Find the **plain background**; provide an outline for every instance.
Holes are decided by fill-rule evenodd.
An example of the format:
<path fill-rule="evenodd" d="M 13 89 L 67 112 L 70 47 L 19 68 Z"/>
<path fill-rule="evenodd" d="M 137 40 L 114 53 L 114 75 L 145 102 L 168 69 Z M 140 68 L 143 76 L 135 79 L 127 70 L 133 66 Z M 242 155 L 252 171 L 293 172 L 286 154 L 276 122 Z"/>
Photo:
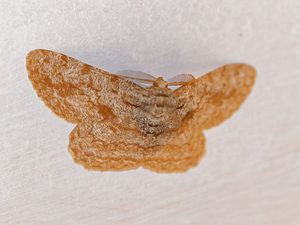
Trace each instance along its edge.
<path fill-rule="evenodd" d="M 0 11 L 0 224 L 48 225 L 59 224 L 67 225 L 82 224 L 194 224 L 235 225 L 300 224 L 300 21 L 300 0 L 226 0 L 222 1 L 216 0 L 166 0 L 120 1 L 116 0 L 38 1 L 0 0 Z M 67 150 L 68 136 L 74 126 L 53 115 L 37 96 L 28 79 L 25 67 L 25 57 L 29 50 L 43 48 L 61 52 L 113 73 L 123 69 L 139 70 L 167 78 L 180 73 L 192 73 L 197 77 L 224 64 L 235 62 L 244 62 L 253 65 L 258 70 L 258 77 L 252 93 L 237 113 L 221 125 L 205 132 L 207 139 L 207 153 L 198 166 L 183 174 L 159 174 L 143 169 L 121 172 L 91 172 L 74 163 Z"/>

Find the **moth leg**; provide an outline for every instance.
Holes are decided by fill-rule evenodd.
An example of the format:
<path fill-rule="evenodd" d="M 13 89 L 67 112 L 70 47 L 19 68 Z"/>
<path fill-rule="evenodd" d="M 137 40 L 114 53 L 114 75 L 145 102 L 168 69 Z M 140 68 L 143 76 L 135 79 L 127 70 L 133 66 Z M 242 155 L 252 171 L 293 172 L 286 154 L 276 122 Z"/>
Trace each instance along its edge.
<path fill-rule="evenodd" d="M 166 137 L 167 141 L 165 144 L 155 148 L 152 148 L 148 155 L 145 155 L 143 167 L 157 172 L 184 172 L 188 170 L 188 169 L 197 165 L 201 157 L 203 157 L 205 153 L 205 137 L 202 131 L 191 123 L 186 123 L 186 125 L 181 127 L 176 134 L 171 137 Z"/>
<path fill-rule="evenodd" d="M 138 143 L 140 141 L 129 136 L 135 135 L 133 130 L 132 132 L 129 131 L 125 132 L 120 128 L 108 122 L 99 122 L 93 124 L 85 123 L 79 124 L 74 128 L 69 137 L 69 144 L 68 149 L 75 162 L 80 164 L 87 169 L 105 171 L 109 170 L 116 171 L 132 169 L 136 168 L 140 166 L 143 158 L 143 150 Z"/>

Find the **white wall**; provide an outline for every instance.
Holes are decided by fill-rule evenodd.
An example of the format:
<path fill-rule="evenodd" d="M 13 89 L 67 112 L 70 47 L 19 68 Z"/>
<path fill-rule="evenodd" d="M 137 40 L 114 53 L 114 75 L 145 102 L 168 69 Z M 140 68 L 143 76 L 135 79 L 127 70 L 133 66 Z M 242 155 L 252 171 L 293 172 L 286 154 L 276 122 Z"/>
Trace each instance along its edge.
<path fill-rule="evenodd" d="M 229 225 L 300 224 L 300 19 L 300 0 L 254 0 L 250 1 L 242 0 L 191 0 L 187 1 L 167 0 L 122 1 L 117 0 L 37 1 L 1 0 L 0 9 L 0 202 L 0 224 L 86 224 L 224 224 Z M 67 150 L 68 136 L 74 126 L 53 115 L 37 97 L 27 77 L 25 66 L 25 56 L 31 49 L 43 48 L 61 52 L 111 72 L 115 72 L 124 69 L 139 70 L 167 78 L 180 73 L 192 73 L 199 76 L 221 65 L 234 62 L 246 62 L 257 68 L 258 76 L 253 91 L 240 110 L 231 118 L 218 127 L 205 132 L 207 139 L 207 153 L 198 166 L 182 174 L 157 174 L 144 169 L 122 172 L 91 172 L 74 163 Z"/>

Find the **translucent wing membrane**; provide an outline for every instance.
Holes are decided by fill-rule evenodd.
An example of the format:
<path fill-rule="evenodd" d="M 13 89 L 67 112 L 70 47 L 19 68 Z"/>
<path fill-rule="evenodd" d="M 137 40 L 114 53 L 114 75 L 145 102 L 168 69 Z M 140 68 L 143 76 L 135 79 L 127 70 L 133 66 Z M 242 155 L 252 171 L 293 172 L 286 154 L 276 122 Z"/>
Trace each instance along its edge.
<path fill-rule="evenodd" d="M 144 84 L 152 84 L 154 83 L 156 79 L 155 77 L 151 75 L 140 71 L 127 70 L 123 70 L 118 72 L 117 73 L 117 74 L 123 77 L 140 85 L 143 87 L 146 85 Z"/>
<path fill-rule="evenodd" d="M 133 81 L 136 81 L 136 83 L 141 84 L 154 84 L 157 79 L 157 78 L 151 75 L 140 71 L 127 70 L 124 70 L 117 72 L 117 74 L 123 77 Z M 189 74 L 180 74 L 168 80 L 167 79 L 168 86 L 178 86 L 183 85 L 186 83 L 195 79 L 193 75 Z"/>
<path fill-rule="evenodd" d="M 146 73 L 139 71 L 127 70 L 123 70 L 116 73 L 119 75 L 121 75 L 127 78 L 140 79 L 152 81 L 155 81 L 156 79 L 155 77 L 147 73 Z"/>
<path fill-rule="evenodd" d="M 191 81 L 195 79 L 195 77 L 193 75 L 189 74 L 181 74 L 177 75 L 167 80 L 169 86 L 173 86 L 184 85 L 186 83 Z"/>

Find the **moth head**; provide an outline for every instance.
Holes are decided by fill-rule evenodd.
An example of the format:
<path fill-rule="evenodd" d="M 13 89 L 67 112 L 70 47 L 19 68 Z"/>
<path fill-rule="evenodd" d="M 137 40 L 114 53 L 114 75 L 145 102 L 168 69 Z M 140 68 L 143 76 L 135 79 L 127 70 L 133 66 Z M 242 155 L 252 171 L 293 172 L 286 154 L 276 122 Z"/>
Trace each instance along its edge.
<path fill-rule="evenodd" d="M 157 78 L 153 83 L 153 86 L 156 87 L 163 88 L 167 88 L 168 86 L 168 82 L 165 81 L 165 79 L 164 81 L 162 77 Z"/>

